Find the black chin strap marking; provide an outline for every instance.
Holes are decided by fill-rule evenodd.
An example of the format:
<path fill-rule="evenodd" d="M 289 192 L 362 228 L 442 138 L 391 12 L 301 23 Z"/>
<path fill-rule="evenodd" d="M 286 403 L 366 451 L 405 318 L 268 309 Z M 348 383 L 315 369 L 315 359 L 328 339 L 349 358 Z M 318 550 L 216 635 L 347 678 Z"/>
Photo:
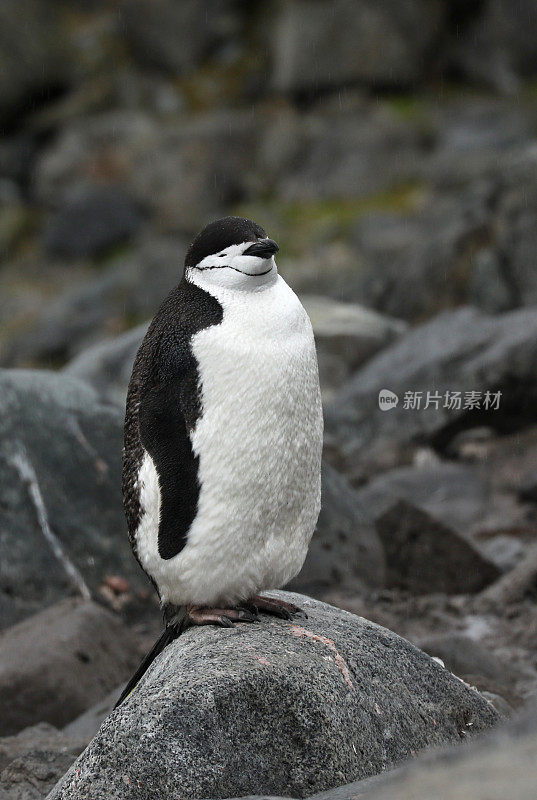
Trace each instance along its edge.
<path fill-rule="evenodd" d="M 229 265 L 216 265 L 212 266 L 201 267 L 197 266 L 193 268 L 201 271 L 217 269 L 223 269 L 228 268 L 250 277 L 256 277 L 265 275 L 269 273 L 272 269 L 272 264 L 269 269 L 264 272 L 260 273 L 248 273 L 233 267 Z"/>

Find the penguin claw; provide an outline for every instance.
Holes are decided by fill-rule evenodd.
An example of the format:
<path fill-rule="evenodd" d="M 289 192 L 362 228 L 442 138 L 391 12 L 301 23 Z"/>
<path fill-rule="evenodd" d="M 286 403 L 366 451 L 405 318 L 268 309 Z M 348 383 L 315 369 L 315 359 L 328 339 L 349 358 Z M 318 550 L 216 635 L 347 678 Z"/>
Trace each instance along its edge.
<path fill-rule="evenodd" d="M 257 623 L 261 622 L 261 618 L 258 609 L 253 603 L 245 602 L 238 606 L 238 609 L 243 611 L 251 617 L 251 620 L 249 617 L 248 621 Z"/>
<path fill-rule="evenodd" d="M 258 613 L 253 613 L 248 609 L 243 608 L 238 606 L 237 611 L 241 622 L 260 623 L 260 618 Z"/>
<path fill-rule="evenodd" d="M 193 606 L 188 607 L 189 620 L 191 625 L 217 625 L 223 627 L 235 627 L 235 622 L 244 622 L 251 623 L 259 621 L 249 610 L 241 607 L 233 608 L 212 608 Z"/>
<path fill-rule="evenodd" d="M 307 618 L 306 612 L 298 606 L 288 602 L 274 598 L 267 597 L 259 595 L 256 595 L 248 601 L 248 607 L 253 606 L 259 611 L 276 616 L 282 619 L 290 620 L 299 615 Z"/>

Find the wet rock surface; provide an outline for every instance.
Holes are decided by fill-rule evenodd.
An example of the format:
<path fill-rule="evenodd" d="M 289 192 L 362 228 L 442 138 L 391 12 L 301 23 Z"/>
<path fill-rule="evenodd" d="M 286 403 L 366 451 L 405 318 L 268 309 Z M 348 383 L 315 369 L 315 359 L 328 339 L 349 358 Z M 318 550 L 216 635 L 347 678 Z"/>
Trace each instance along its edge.
<path fill-rule="evenodd" d="M 347 383 L 327 410 L 326 425 L 348 465 L 347 470 L 360 478 L 360 469 L 371 470 L 378 466 L 396 465 L 409 456 L 419 443 L 428 443 L 441 449 L 461 430 L 479 425 L 484 419 L 498 431 L 520 428 L 532 418 L 531 406 L 536 389 L 533 374 L 534 344 L 537 327 L 537 315 L 534 309 L 525 309 L 496 316 L 484 315 L 472 307 L 443 313 L 430 322 L 415 328 L 370 361 Z M 399 395 L 399 402 L 387 413 L 379 408 L 379 393 L 387 388 Z M 458 392 L 456 403 L 451 398 L 454 391 Z M 472 398 L 477 398 L 478 404 L 472 404 Z M 419 400 L 413 401 L 414 392 Z"/>
<path fill-rule="evenodd" d="M 52 218 L 44 234 L 44 247 L 48 254 L 74 258 L 98 255 L 110 248 L 132 238 L 142 225 L 142 212 L 118 190 L 94 189 L 81 191 L 64 199 L 64 203 Z"/>
<path fill-rule="evenodd" d="M 337 0 L 333 4 L 291 1 L 283 8 L 278 21 L 276 42 L 274 84 L 279 90 L 302 92 L 321 86 L 344 84 L 353 80 L 376 84 L 403 86 L 410 84 L 419 76 L 425 55 L 435 40 L 442 17 L 441 5 L 425 3 L 415 0 L 402 6 L 395 1 L 377 5 L 366 2 L 353 3 L 348 0 Z M 381 36 L 390 44 L 382 53 L 373 45 Z M 408 36 L 409 30 L 413 31 L 413 37 Z"/>
<path fill-rule="evenodd" d="M 385 580 L 385 555 L 379 536 L 365 508 L 361 506 L 356 493 L 342 476 L 327 463 L 323 463 L 322 472 L 321 512 L 305 563 L 300 573 L 289 584 L 290 590 L 310 593 L 320 597 L 333 586 L 352 591 L 360 584 L 376 587 L 384 586 Z"/>
<path fill-rule="evenodd" d="M 0 447 L 2 568 L 1 572 L 0 619 L 3 628 L 71 594 L 89 597 L 92 593 L 99 595 L 108 577 L 119 574 L 129 581 L 130 593 L 147 590 L 145 579 L 133 558 L 125 533 L 120 487 L 122 432 L 122 414 L 114 407 L 102 402 L 88 385 L 50 373 L 16 370 L 2 372 L 0 379 L 0 414 L 3 434 Z"/>
<path fill-rule="evenodd" d="M 86 741 L 64 733 L 48 723 L 40 723 L 22 731 L 16 735 L 0 739 L 0 795 L 7 800 L 36 800 L 46 796 L 76 757 L 84 748 Z"/>
<path fill-rule="evenodd" d="M 286 622 L 265 619 L 255 627 L 244 625 L 229 630 L 209 628 L 190 631 L 171 644 L 148 672 L 132 695 L 106 720 L 95 739 L 50 796 L 75 798 L 106 792 L 108 797 L 124 796 L 125 783 L 121 775 L 128 775 L 130 797 L 180 797 L 196 792 L 215 797 L 267 792 L 304 796 L 335 784 L 373 774 L 427 745 L 460 741 L 460 736 L 486 728 L 498 719 L 491 705 L 431 659 L 395 635 L 361 619 L 299 595 L 288 597 L 304 607 L 309 619 Z"/>
<path fill-rule="evenodd" d="M 2 735 L 13 734 L 22 728 L 43 721 L 62 727 L 103 697 L 122 680 L 127 678 L 137 664 L 138 656 L 135 639 L 116 616 L 92 602 L 75 600 L 66 600 L 47 609 L 10 628 L 0 636 L 0 695 L 3 711 L 0 729 Z"/>
<path fill-rule="evenodd" d="M 482 795 L 498 800 L 510 794 L 522 800 L 533 798 L 536 773 L 534 759 L 537 751 L 537 739 L 535 731 L 535 709 L 531 708 L 512 724 L 466 747 L 446 750 L 421 756 L 413 763 L 367 781 L 360 781 L 338 789 L 316 795 L 316 800 L 349 800 L 358 796 L 367 800 L 404 800 L 410 796 L 419 800 L 427 800 L 435 796 L 447 796 L 456 800 Z"/>
<path fill-rule="evenodd" d="M 426 513 L 403 500 L 399 500 L 376 520 L 376 528 L 383 545 L 386 559 L 386 586 L 407 589 L 414 594 L 427 594 L 433 592 L 452 594 L 476 593 L 492 583 L 500 576 L 500 570 L 483 556 L 468 542 L 455 532 Z"/>

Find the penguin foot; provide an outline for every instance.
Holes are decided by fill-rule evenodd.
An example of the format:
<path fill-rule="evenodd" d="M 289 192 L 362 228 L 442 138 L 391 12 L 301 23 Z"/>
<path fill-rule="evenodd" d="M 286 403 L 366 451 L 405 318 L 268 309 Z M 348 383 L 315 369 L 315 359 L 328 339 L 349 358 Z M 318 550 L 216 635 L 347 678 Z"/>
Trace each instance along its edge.
<path fill-rule="evenodd" d="M 234 622 L 247 622 L 252 623 L 258 621 L 258 615 L 253 613 L 246 608 L 212 608 L 188 605 L 187 610 L 188 617 L 191 625 L 217 625 L 223 627 L 234 627 Z"/>
<path fill-rule="evenodd" d="M 306 612 L 298 606 L 288 602 L 274 598 L 259 595 L 255 595 L 242 605 L 249 609 L 251 608 L 256 610 L 256 612 L 261 612 L 273 615 L 283 619 L 290 620 L 295 616 L 300 614 L 307 618 Z"/>

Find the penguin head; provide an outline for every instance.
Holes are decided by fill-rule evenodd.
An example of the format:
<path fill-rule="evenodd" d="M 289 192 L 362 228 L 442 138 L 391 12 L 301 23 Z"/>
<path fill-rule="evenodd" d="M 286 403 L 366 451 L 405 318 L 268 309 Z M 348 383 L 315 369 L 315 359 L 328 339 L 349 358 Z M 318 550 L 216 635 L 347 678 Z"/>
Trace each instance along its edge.
<path fill-rule="evenodd" d="M 277 268 L 273 257 L 279 249 L 277 244 L 267 236 L 264 230 L 253 221 L 240 217 L 229 216 L 210 223 L 200 232 L 189 247 L 185 260 L 185 278 L 201 285 L 212 285 L 254 291 L 273 281 L 277 275 Z"/>

